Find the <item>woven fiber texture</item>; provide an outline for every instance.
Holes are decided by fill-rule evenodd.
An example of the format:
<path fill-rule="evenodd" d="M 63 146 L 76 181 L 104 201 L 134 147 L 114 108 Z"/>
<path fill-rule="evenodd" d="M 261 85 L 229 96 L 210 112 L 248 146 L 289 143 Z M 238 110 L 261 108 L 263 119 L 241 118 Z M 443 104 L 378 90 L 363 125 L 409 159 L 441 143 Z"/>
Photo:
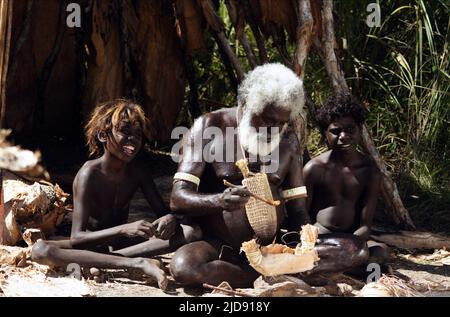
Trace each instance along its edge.
<path fill-rule="evenodd" d="M 245 206 L 248 220 L 258 239 L 265 242 L 271 242 L 276 233 L 277 227 L 277 215 L 275 207 L 251 197 Z M 249 191 L 259 196 L 272 200 L 273 198 L 267 176 L 267 174 L 259 173 L 242 180 L 243 185 L 247 187 Z"/>

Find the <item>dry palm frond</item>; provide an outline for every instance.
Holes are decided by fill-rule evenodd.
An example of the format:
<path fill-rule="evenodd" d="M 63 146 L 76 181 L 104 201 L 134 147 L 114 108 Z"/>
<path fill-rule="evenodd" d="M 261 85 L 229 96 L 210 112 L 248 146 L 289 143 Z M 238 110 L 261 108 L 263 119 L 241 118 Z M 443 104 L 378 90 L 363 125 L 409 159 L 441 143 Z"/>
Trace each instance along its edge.
<path fill-rule="evenodd" d="M 377 282 L 373 282 L 368 284 L 362 288 L 359 295 L 362 297 L 421 297 L 422 295 L 417 291 L 410 286 L 404 281 L 396 277 L 392 276 L 383 275 Z"/>

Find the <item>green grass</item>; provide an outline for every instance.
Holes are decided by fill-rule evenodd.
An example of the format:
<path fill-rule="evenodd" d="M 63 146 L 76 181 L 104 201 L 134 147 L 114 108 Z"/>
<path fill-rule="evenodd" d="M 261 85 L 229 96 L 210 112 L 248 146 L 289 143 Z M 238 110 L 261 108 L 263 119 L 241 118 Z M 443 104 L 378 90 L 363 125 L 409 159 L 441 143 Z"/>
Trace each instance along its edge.
<path fill-rule="evenodd" d="M 367 13 L 365 9 L 370 0 L 335 0 L 336 38 L 338 43 L 347 42 L 347 48 L 340 50 L 347 81 L 355 94 L 368 108 L 367 124 L 372 133 L 375 142 L 399 188 L 400 193 L 415 222 L 420 229 L 450 232 L 450 75 L 449 71 L 450 3 L 444 0 L 427 1 L 423 0 L 389 0 L 379 1 L 382 11 L 382 26 L 370 29 L 365 22 Z M 235 105 L 235 96 L 214 40 L 209 36 L 207 40 L 208 54 L 194 57 L 194 61 L 199 88 L 199 98 L 214 100 L 230 106 Z M 313 51 L 308 60 L 305 74 L 305 86 L 313 101 L 318 105 L 322 104 L 332 92 L 330 83 L 323 64 Z M 218 11 L 225 23 L 226 34 L 244 69 L 250 70 L 243 48 L 236 40 L 235 31 L 227 17 L 227 11 L 222 0 Z M 322 153 L 327 149 L 320 141 L 320 133 L 312 127 L 308 141 L 308 148 L 312 156 Z M 267 39 L 266 46 L 271 62 L 283 62 L 277 51 L 273 46 L 272 39 Z M 247 25 L 246 30 L 249 39 L 257 54 L 255 41 Z M 286 43 L 289 53 L 293 53 L 294 43 Z M 182 116 L 189 116 L 189 111 L 183 111 Z M 211 111 L 205 106 L 203 112 Z M 189 118 L 183 121 L 193 121 Z"/>

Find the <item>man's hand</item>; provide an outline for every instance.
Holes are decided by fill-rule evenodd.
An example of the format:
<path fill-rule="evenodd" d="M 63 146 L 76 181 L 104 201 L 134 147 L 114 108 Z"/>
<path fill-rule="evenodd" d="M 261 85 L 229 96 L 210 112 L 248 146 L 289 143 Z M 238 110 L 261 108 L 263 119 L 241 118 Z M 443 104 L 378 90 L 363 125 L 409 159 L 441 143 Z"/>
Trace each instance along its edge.
<path fill-rule="evenodd" d="M 170 214 L 163 216 L 154 221 L 152 224 L 156 229 L 155 235 L 156 237 L 164 240 L 168 240 L 175 232 L 176 227 L 177 223 L 177 220 L 175 216 L 171 214 Z"/>
<path fill-rule="evenodd" d="M 248 201 L 250 197 L 250 193 L 245 186 L 240 186 L 235 188 L 228 188 L 220 195 L 219 200 L 220 205 L 224 210 L 231 211 L 235 210 L 242 209 Z"/>
<path fill-rule="evenodd" d="M 148 222 L 144 220 L 140 220 L 135 222 L 122 225 L 121 232 L 124 236 L 132 238 L 133 237 L 138 237 L 149 238 L 155 235 L 155 228 L 153 224 Z"/>

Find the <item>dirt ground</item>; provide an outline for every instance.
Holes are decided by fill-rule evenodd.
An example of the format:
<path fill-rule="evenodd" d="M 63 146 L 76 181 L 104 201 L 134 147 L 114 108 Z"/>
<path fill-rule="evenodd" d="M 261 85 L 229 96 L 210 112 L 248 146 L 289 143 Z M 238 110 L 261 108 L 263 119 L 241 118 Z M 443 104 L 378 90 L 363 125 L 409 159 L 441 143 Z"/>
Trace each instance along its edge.
<path fill-rule="evenodd" d="M 121 270 L 103 270 L 100 276 L 101 281 L 95 281 L 91 275 L 84 274 L 85 279 L 84 284 L 88 289 L 88 296 L 93 297 L 186 297 L 211 296 L 211 291 L 201 288 L 184 288 L 176 284 L 170 276 L 169 279 L 169 286 L 166 293 L 157 288 L 156 283 L 139 274 L 131 272 L 131 273 Z M 409 286 L 420 292 L 421 296 L 430 297 L 450 297 L 450 266 L 446 265 L 434 265 L 418 264 L 403 258 L 409 254 L 397 250 L 393 254 L 392 260 L 390 264 L 393 270 L 393 275 L 399 277 Z M 26 276 L 32 280 L 41 273 L 42 269 L 33 267 L 21 268 L 4 267 L 0 268 L 0 297 L 4 296 L 2 289 L 2 282 L 7 281 L 14 275 Z M 55 296 L 59 296 L 51 285 L 53 282 L 48 279 L 44 287 L 40 286 L 34 286 L 39 297 L 47 293 Z M 52 277 L 59 276 L 58 279 L 68 276 L 68 273 L 60 272 L 56 275 L 53 273 L 46 272 L 47 276 Z M 160 257 L 160 259 L 167 267 L 170 261 L 171 254 Z M 354 296 L 354 294 L 325 294 L 320 296 Z M 348 282 L 355 290 L 359 290 L 354 283 Z M 21 294 L 30 294 L 29 290 L 21 290 Z M 48 293 L 44 288 L 49 285 Z M 11 294 L 9 289 L 5 294 Z M 358 283 L 364 282 L 360 279 Z"/>
<path fill-rule="evenodd" d="M 394 275 L 408 281 L 408 284 L 418 289 L 423 296 L 432 297 L 450 297 L 450 266 L 439 266 L 421 265 L 396 257 L 391 265 L 394 271 Z M 145 284 L 145 282 L 135 281 L 120 276 L 120 274 L 112 275 L 108 283 L 96 283 L 94 282 L 89 284 L 95 296 L 102 297 L 116 296 L 123 297 L 160 297 L 183 296 L 183 297 L 200 296 L 211 291 L 198 288 L 183 288 L 176 285 L 171 278 L 168 292 L 164 293 L 152 284 Z M 162 260 L 167 263 L 171 257 L 165 256 Z"/>
<path fill-rule="evenodd" d="M 153 281 L 147 281 L 141 277 L 131 276 L 127 272 L 119 270 L 109 270 L 102 273 L 102 281 L 98 283 L 91 279 L 87 280 L 91 296 L 104 297 L 170 297 L 177 296 L 194 297 L 201 296 L 212 291 L 199 288 L 183 288 L 178 285 L 170 278 L 168 291 L 164 292 L 158 289 Z M 450 265 L 423 263 L 418 263 L 407 255 L 412 253 L 405 250 L 393 250 L 391 265 L 394 275 L 401 278 L 416 289 L 420 291 L 423 296 L 445 296 L 450 297 Z M 167 171 L 174 172 L 176 166 L 169 162 L 162 162 L 158 161 L 153 163 L 154 177 L 155 182 L 166 203 L 169 201 L 172 182 L 171 176 L 167 176 Z M 135 221 L 139 219 L 147 219 L 151 220 L 156 217 L 148 211 L 148 205 L 142 193 L 137 192 L 131 204 L 129 222 Z M 60 174 L 56 174 L 54 178 L 64 187 L 69 187 L 72 181 L 74 175 Z M 166 268 L 170 262 L 171 254 L 160 257 Z M 7 277 L 9 268 L 0 268 L 0 277 Z M 0 288 L 0 297 L 4 295 Z M 164 175 L 161 171 L 165 171 Z M 67 227 L 63 231 L 67 231 Z"/>
<path fill-rule="evenodd" d="M 143 276 L 139 276 L 120 270 L 104 270 L 101 275 L 101 282 L 94 281 L 92 277 L 87 276 L 86 284 L 88 284 L 90 296 L 103 297 L 175 297 L 179 296 L 186 297 L 196 297 L 204 295 L 212 291 L 201 288 L 183 288 L 176 284 L 170 276 L 169 279 L 169 286 L 166 292 L 161 291 L 153 281 L 147 280 Z M 404 250 L 393 250 L 392 255 L 392 260 L 390 264 L 393 270 L 393 274 L 405 281 L 411 286 L 420 291 L 423 296 L 441 296 L 450 297 L 450 266 L 446 265 L 431 263 L 417 263 L 417 260 L 410 256 L 418 255 Z M 142 194 L 137 193 L 132 203 L 129 221 L 145 218 L 151 219 L 155 217 L 148 213 L 147 204 Z M 167 269 L 172 255 L 172 254 L 159 257 Z M 170 182 L 165 178 L 158 180 L 159 186 L 165 186 L 170 187 Z M 0 268 L 0 275 L 7 276 L 7 270 Z M 0 297 L 4 295 L 0 288 Z M 68 275 L 63 272 L 60 276 Z"/>

